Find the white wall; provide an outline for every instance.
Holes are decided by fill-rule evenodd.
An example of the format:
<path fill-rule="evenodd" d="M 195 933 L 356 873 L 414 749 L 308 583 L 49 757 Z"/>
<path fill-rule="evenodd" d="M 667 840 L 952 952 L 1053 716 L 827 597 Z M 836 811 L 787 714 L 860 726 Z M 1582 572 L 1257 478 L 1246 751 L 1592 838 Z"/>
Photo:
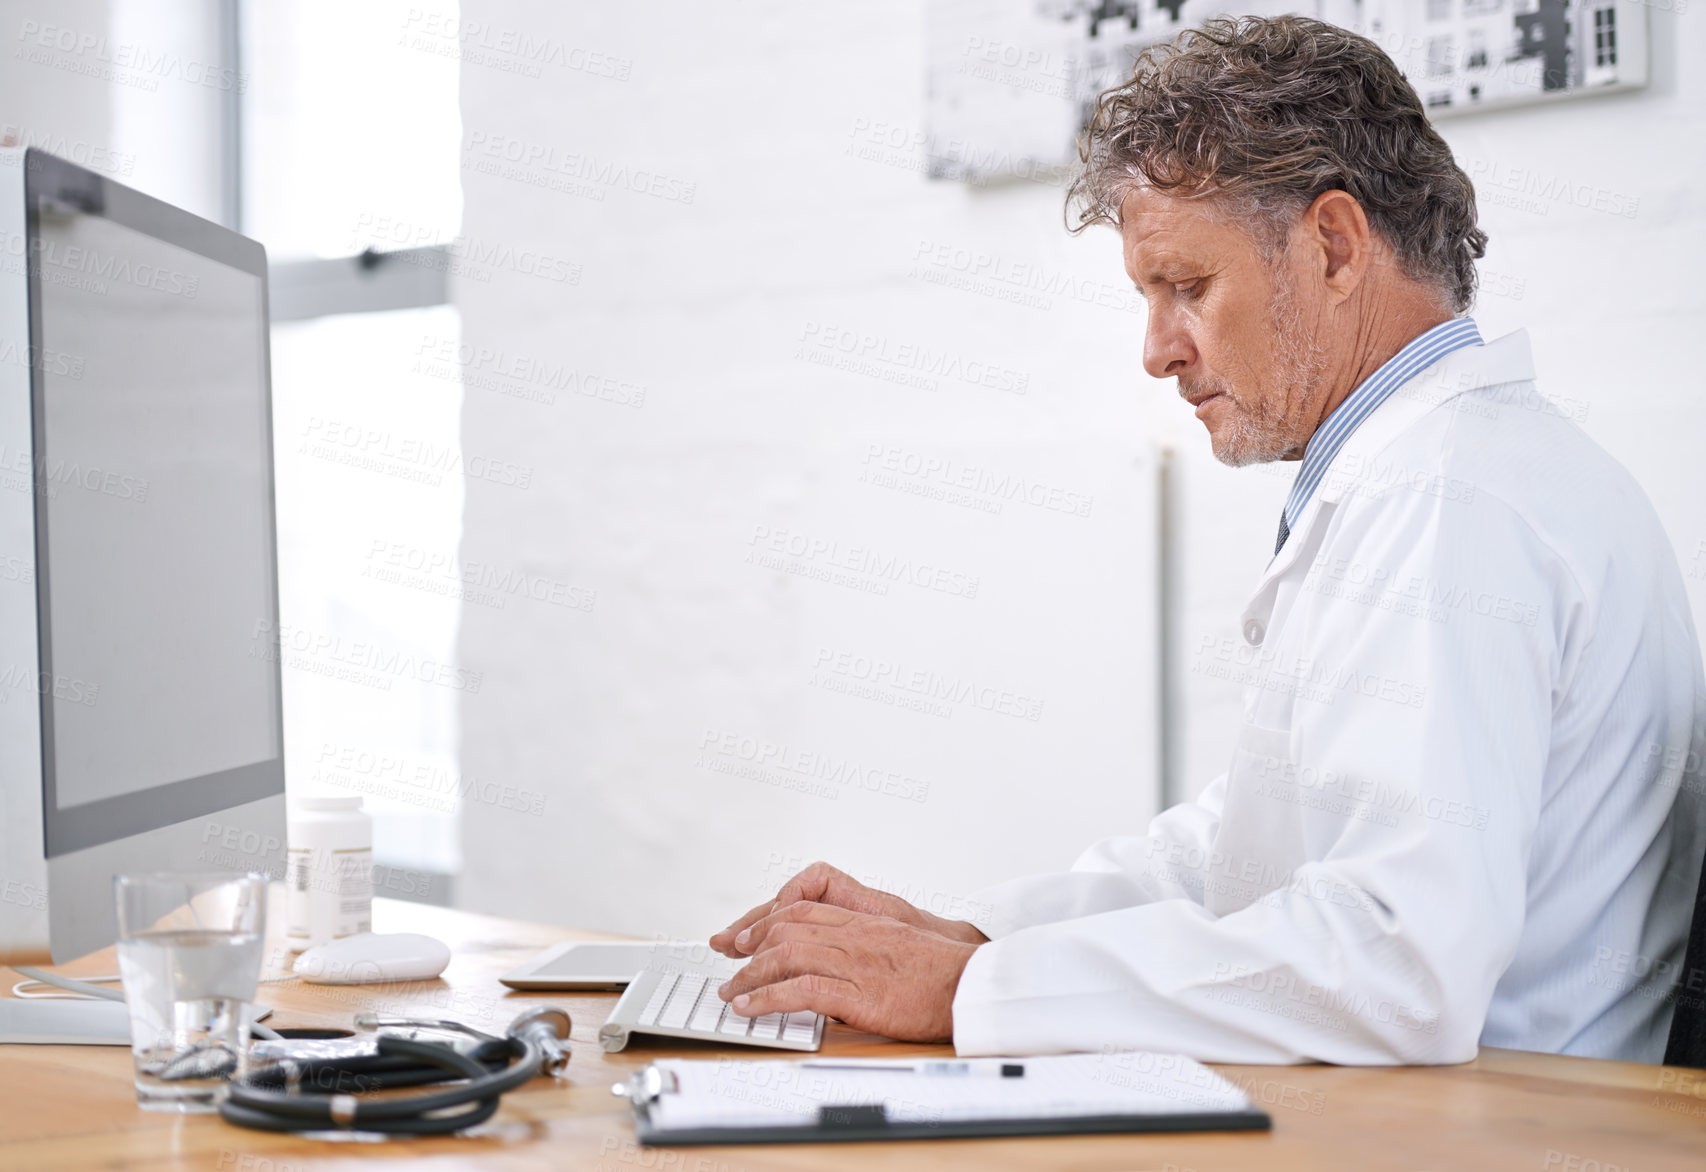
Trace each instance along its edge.
<path fill-rule="evenodd" d="M 1159 664 L 1147 625 L 1150 525 L 1146 452 L 1174 447 L 1173 793 L 1193 793 L 1223 766 L 1239 692 L 1199 649 L 1226 634 L 1267 556 L 1293 466 L 1231 472 L 1215 464 L 1191 412 L 1140 370 L 1141 314 L 1095 305 L 1125 287 L 1112 234 L 1063 235 L 1057 190 L 1035 185 L 976 191 L 922 178 L 924 5 L 918 0 L 847 6 L 747 3 L 628 10 L 516 0 L 477 0 L 464 6 L 465 269 L 456 288 L 468 345 L 464 452 L 530 470 L 531 488 L 470 482 L 463 561 L 534 575 L 592 610 L 513 600 L 506 608 L 465 607 L 460 659 L 487 681 L 462 705 L 464 774 L 527 792 L 470 804 L 464 815 L 465 903 L 543 919 L 645 933 L 702 931 L 759 898 L 799 862 L 822 854 L 938 904 L 1002 875 L 1067 863 L 1077 844 L 1141 824 L 1155 803 L 1155 742 L 1146 729 Z M 1528 326 L 1544 385 L 1648 485 L 1706 606 L 1706 473 L 1698 353 L 1703 263 L 1701 21 L 1653 11 L 1653 83 L 1646 92 L 1473 116 L 1441 125 L 1478 186 L 1491 243 L 1478 315 L 1488 336 Z M 828 692 L 811 684 L 814 657 L 825 646 L 1006 686 L 1046 702 L 1036 723 L 959 708 L 946 721 Z M 1010 503 L 996 516 L 860 481 L 872 445 L 1029 476 L 1096 499 L 1088 520 Z M 746 563 L 754 533 L 764 529 L 929 561 L 980 578 L 973 601 L 895 585 L 882 597 Z M 924 804 L 842 790 L 832 801 L 709 770 L 708 729 L 927 780 Z M 810 361 L 827 325 L 899 347 L 921 343 L 1029 376 L 1022 396 L 945 379 L 931 392 Z M 965 289 L 953 250 L 988 256 L 989 272 L 1011 279 L 1020 264 L 1090 278 L 1088 302 L 1056 295 L 1047 310 L 1007 302 L 1000 279 Z M 524 399 L 530 362 L 564 362 L 587 379 L 549 405 Z M 660 174 L 658 196 L 599 180 L 604 165 Z"/>
<path fill-rule="evenodd" d="M 504 609 L 465 607 L 459 659 L 486 680 L 462 705 L 465 774 L 537 793 L 542 817 L 479 801 L 465 806 L 463 903 L 545 919 L 639 932 L 705 933 L 771 891 L 795 867 L 821 854 L 948 911 L 955 896 L 1018 871 L 1059 867 L 1107 827 L 1140 824 L 1156 807 L 1153 461 L 1136 370 L 1142 318 L 1109 237 L 1069 240 L 1060 229 L 1060 192 L 1035 185 L 978 193 L 921 176 L 924 27 L 919 3 L 670 5 L 663 11 L 505 0 L 464 6 L 472 51 L 521 35 L 569 60 L 530 77 L 489 60 L 464 62 L 465 248 L 470 267 L 456 286 L 467 344 L 489 353 L 477 375 L 525 360 L 568 363 L 587 380 L 547 405 L 471 386 L 465 394 L 463 452 L 530 468 L 531 488 L 470 482 L 462 556 L 597 594 L 591 611 L 516 600 Z M 839 656 L 897 664 L 1040 716 L 1034 720 L 949 701 L 937 716 L 836 692 Z M 875 481 L 890 450 L 901 466 L 915 458 L 1028 479 L 1057 509 L 973 492 L 1000 512 L 918 496 L 928 478 Z M 810 576 L 874 556 L 948 572 L 940 590 L 857 572 L 849 585 Z M 906 385 L 912 345 L 952 354 L 962 368 Z M 743 744 L 773 743 L 794 769 L 741 777 Z M 632 61 L 626 81 L 571 67 L 584 49 Z M 598 178 L 604 166 L 661 174 L 655 196 Z M 865 371 L 830 367 L 848 338 L 869 340 Z M 877 792 L 812 776 L 850 760 Z M 988 254 L 980 281 L 957 289 L 974 254 Z"/>

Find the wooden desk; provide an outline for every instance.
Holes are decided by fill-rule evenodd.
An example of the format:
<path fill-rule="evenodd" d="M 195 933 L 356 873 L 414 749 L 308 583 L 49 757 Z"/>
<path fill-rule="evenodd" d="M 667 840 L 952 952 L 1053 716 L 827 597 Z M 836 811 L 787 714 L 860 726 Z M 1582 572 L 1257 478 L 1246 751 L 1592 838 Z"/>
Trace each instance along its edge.
<path fill-rule="evenodd" d="M 1437 1068 L 1220 1067 L 1264 1104 L 1275 1120 L 1272 1133 L 933 1141 L 889 1144 L 647 1149 L 636 1146 L 626 1105 L 608 1090 L 637 1065 L 683 1049 L 650 1043 L 606 1056 L 595 1038 L 615 996 L 511 994 L 496 978 L 551 942 L 586 934 L 380 899 L 374 915 L 379 931 L 426 931 L 451 945 L 455 958 L 442 980 L 384 987 L 267 986 L 263 998 L 277 1009 L 272 1025 L 349 1025 L 356 1010 L 374 1009 L 459 1018 L 498 1034 L 522 1007 L 539 1001 L 563 1005 L 574 1017 L 574 1052 L 566 1084 L 542 1079 L 508 1096 L 495 1120 L 466 1137 L 390 1142 L 319 1142 L 235 1128 L 214 1117 L 144 1113 L 134 1106 L 129 1051 L 118 1047 L 7 1046 L 0 1053 L 0 1169 L 212 1169 L 218 1172 L 288 1172 L 353 1167 L 358 1160 L 393 1169 L 587 1169 L 596 1172 L 761 1172 L 767 1170 L 866 1168 L 1019 1169 L 1199 1172 L 1214 1170 L 1526 1169 L 1541 1172 L 1706 1170 L 1706 1072 L 1491 1050 L 1465 1066 Z M 832 1025 L 824 1051 L 841 1054 L 934 1054 L 947 1048 L 896 1044 Z M 114 971 L 110 951 L 66 967 L 67 972 Z M 699 1056 L 734 1052 L 695 1046 Z M 0 969 L 6 994 L 16 977 Z"/>

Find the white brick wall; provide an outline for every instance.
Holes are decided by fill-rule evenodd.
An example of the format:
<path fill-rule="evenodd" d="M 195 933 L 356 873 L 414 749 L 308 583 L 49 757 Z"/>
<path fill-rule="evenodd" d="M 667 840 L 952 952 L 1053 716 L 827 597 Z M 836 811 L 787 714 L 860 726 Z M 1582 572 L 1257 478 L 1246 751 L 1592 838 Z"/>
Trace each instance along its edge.
<path fill-rule="evenodd" d="M 462 707 L 464 771 L 545 794 L 543 818 L 476 804 L 465 813 L 463 898 L 469 905 L 618 930 L 702 933 L 755 902 L 801 862 L 823 855 L 938 904 L 1018 870 L 1061 866 L 1105 827 L 1140 824 L 1156 806 L 1153 463 L 1136 365 L 1142 318 L 1107 236 L 1072 241 L 1060 230 L 1059 191 L 1036 186 L 981 193 L 925 181 L 909 139 L 922 125 L 923 31 L 919 4 L 670 6 L 667 15 L 508 2 L 468 7 L 465 17 L 633 61 L 627 82 L 545 65 L 542 78 L 465 64 L 466 236 L 482 245 L 522 245 L 581 265 L 577 284 L 501 270 L 457 286 L 467 343 L 569 363 L 584 374 L 644 389 L 643 407 L 563 391 L 551 407 L 469 390 L 463 448 L 536 468 L 529 491 L 470 485 L 463 555 L 528 568 L 598 592 L 591 612 L 546 606 L 465 610 L 459 660 L 488 674 Z M 934 715 L 834 691 L 882 670 L 978 692 Z M 658 172 L 656 196 L 598 177 L 605 166 Z M 724 773 L 765 742 L 778 746 L 766 779 Z M 946 478 L 984 484 L 964 504 L 930 498 Z M 851 760 L 875 793 L 816 775 Z M 1004 498 L 1000 479 L 1015 476 L 1039 504 Z M 897 580 L 881 566 L 892 559 L 915 567 Z M 877 569 L 825 582 L 847 563 Z M 987 276 L 963 289 L 972 264 Z"/>
<path fill-rule="evenodd" d="M 702 933 L 758 899 L 796 863 L 822 854 L 939 905 L 1002 875 L 1063 864 L 1093 836 L 1141 825 L 1156 804 L 1151 449 L 1177 446 L 1176 786 L 1192 792 L 1220 769 L 1236 691 L 1193 670 L 1196 646 L 1230 626 L 1269 549 L 1289 470 L 1221 470 L 1186 407 L 1140 372 L 1141 313 L 1106 307 L 1126 287 L 1112 235 L 1064 236 L 1057 190 L 1031 185 L 983 192 L 925 181 L 906 140 L 923 127 L 923 5 L 917 0 L 834 6 L 768 3 L 563 6 L 541 0 L 468 0 L 463 90 L 468 269 L 456 286 L 466 341 L 501 363 L 565 363 L 579 378 L 550 405 L 471 386 L 464 408 L 464 452 L 533 469 L 531 487 L 470 483 L 463 557 L 540 575 L 593 609 L 516 600 L 504 609 L 465 607 L 458 661 L 487 674 L 461 709 L 464 773 L 538 793 L 542 815 L 473 802 L 464 819 L 465 904 L 565 923 L 642 933 Z M 1464 118 L 1443 128 L 1480 185 L 1492 245 L 1480 317 L 1489 336 L 1529 326 L 1546 391 L 1580 405 L 1586 427 L 1642 477 L 1706 597 L 1706 487 L 1697 334 L 1702 266 L 1700 20 L 1654 11 L 1655 83 L 1644 93 Z M 1036 722 L 953 705 L 947 719 L 835 693 L 811 682 L 824 654 L 873 657 L 1042 700 Z M 868 476 L 891 454 L 1020 476 L 1095 500 L 1089 518 L 1009 501 L 998 514 L 925 498 Z M 977 579 L 975 599 L 890 581 L 884 596 L 748 562 L 756 538 L 833 545 L 814 565 L 881 554 Z M 929 784 L 923 803 L 825 781 L 833 800 L 714 769 L 739 763 L 741 738 L 774 743 L 801 770 L 844 761 Z M 940 376 L 932 390 L 905 386 L 907 346 L 927 346 L 1026 380 L 1023 395 Z M 1083 282 L 1040 309 L 1011 300 L 1036 275 Z M 819 364 L 841 344 L 869 346 L 867 374 Z M 968 291 L 956 266 L 979 254 L 993 279 Z M 1633 218 L 1593 210 L 1595 187 L 1624 198 Z"/>

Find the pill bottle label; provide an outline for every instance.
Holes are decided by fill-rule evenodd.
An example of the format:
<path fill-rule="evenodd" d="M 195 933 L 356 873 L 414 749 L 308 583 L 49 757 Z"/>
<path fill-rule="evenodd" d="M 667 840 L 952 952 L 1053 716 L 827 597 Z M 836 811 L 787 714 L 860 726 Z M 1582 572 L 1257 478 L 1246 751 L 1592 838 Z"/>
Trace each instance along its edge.
<path fill-rule="evenodd" d="M 308 849 L 294 848 L 287 851 L 286 882 L 286 934 L 289 945 L 297 950 L 308 947 L 311 934 L 310 884 L 312 871 L 311 853 Z"/>
<path fill-rule="evenodd" d="M 319 849 L 295 848 L 287 853 L 286 890 L 286 935 L 288 945 L 295 950 L 316 946 L 332 940 L 371 931 L 372 881 L 372 854 L 370 848 Z"/>
<path fill-rule="evenodd" d="M 332 864 L 336 874 L 334 927 L 332 937 L 337 938 L 371 931 L 372 881 L 372 855 L 370 849 L 344 849 L 331 852 Z"/>

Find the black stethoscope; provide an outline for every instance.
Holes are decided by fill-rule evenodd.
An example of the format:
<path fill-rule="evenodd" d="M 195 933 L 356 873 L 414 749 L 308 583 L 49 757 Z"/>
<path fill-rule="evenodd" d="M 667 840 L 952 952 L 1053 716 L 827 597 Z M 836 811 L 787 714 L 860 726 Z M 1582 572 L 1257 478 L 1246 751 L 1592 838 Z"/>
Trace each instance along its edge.
<path fill-rule="evenodd" d="M 225 1121 L 244 1127 L 274 1131 L 352 1131 L 404 1135 L 432 1135 L 456 1132 L 483 1123 L 496 1111 L 501 1096 L 538 1076 L 559 1074 L 569 1062 L 571 1017 L 562 1009 L 546 1006 L 528 1010 L 514 1020 L 500 1039 L 457 1022 L 357 1015 L 356 1026 L 372 1030 L 447 1031 L 463 1034 L 476 1044 L 465 1050 L 444 1042 L 380 1033 L 373 1053 L 319 1058 L 285 1058 L 234 1081 L 218 1112 Z M 453 1079 L 467 1079 L 462 1085 L 413 1095 L 366 1099 L 356 1097 L 362 1092 L 428 1084 Z"/>

